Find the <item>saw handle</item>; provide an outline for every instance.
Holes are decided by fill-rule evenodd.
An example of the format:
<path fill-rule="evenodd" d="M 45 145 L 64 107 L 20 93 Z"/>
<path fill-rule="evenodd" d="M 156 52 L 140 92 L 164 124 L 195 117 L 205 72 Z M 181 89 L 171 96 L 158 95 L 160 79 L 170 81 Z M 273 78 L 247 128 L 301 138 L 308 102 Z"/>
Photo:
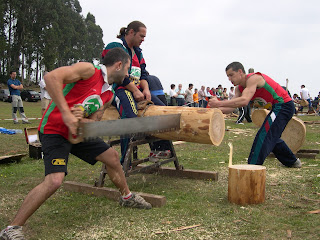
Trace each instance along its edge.
<path fill-rule="evenodd" d="M 83 142 L 84 138 L 83 140 L 82 129 L 82 124 L 83 123 L 79 122 L 79 126 L 77 130 L 77 134 L 76 136 L 72 135 L 70 131 L 69 130 L 68 138 L 69 142 L 73 144 L 79 144 L 77 143 Z M 74 107 L 80 108 L 85 114 L 85 110 L 82 105 L 78 104 L 75 104 Z"/>
<path fill-rule="evenodd" d="M 77 134 L 76 136 L 72 135 L 70 131 L 69 132 L 68 138 L 69 142 L 73 144 L 77 144 L 84 141 L 84 139 L 82 133 L 82 126 L 81 128 L 82 124 L 80 123 L 78 124 L 80 125 L 77 130 Z"/>

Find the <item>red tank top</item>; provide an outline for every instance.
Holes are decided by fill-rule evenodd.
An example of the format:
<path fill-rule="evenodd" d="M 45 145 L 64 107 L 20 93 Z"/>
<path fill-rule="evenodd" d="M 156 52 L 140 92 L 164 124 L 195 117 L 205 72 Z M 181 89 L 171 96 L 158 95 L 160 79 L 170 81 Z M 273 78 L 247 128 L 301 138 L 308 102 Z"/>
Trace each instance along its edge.
<path fill-rule="evenodd" d="M 86 112 L 89 116 L 95 112 L 102 107 L 102 106 L 113 98 L 113 93 L 109 84 L 104 81 L 100 68 L 96 67 L 94 75 L 88 79 L 78 81 L 74 83 L 69 84 L 65 84 L 63 90 L 63 94 L 70 108 L 76 104 L 81 104 L 85 108 Z M 48 107 L 39 125 L 38 129 L 41 133 L 46 134 L 59 134 L 68 139 L 68 129 L 64 122 L 63 122 L 61 113 L 55 103 L 52 101 Z"/>
<path fill-rule="evenodd" d="M 263 107 L 269 108 L 270 107 L 274 104 L 279 103 L 284 103 L 288 102 L 292 100 L 291 98 L 285 89 L 284 89 L 276 82 L 268 76 L 259 72 L 255 73 L 251 73 L 247 75 L 246 79 L 247 79 L 254 74 L 258 74 L 264 78 L 265 82 L 264 86 L 257 89 L 251 100 Z M 244 89 L 243 87 L 239 85 L 238 87 L 241 93 Z"/>

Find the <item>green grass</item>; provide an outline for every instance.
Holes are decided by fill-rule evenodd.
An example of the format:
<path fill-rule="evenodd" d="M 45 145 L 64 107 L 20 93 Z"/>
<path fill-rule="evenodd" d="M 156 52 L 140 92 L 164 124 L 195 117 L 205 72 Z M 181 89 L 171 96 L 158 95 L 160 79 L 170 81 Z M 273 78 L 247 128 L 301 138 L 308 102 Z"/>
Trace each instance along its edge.
<path fill-rule="evenodd" d="M 179 161 L 185 168 L 215 171 L 219 172 L 219 181 L 205 181 L 166 177 L 155 174 L 141 174 L 130 176 L 127 180 L 132 191 L 164 195 L 167 199 L 167 203 L 164 207 L 144 210 L 121 208 L 118 203 L 101 197 L 65 191 L 62 186 L 28 221 L 25 228 L 25 233 L 28 239 L 215 239 L 287 239 L 287 230 L 292 230 L 292 239 L 320 239 L 319 214 L 307 214 L 307 212 L 320 208 L 319 154 L 316 160 L 302 159 L 303 168 L 299 169 L 281 168 L 275 158 L 268 158 L 264 164 L 267 168 L 266 197 L 264 204 L 241 206 L 229 203 L 227 199 L 229 140 L 234 143 L 233 164 L 245 164 L 257 129 L 253 124 L 235 125 L 233 119 L 226 121 L 226 126 L 232 129 L 238 128 L 245 129 L 246 133 L 236 134 L 232 131 L 226 131 L 224 140 L 219 147 L 192 143 L 187 143 L 175 146 Z M 44 179 L 43 161 L 24 157 L 20 163 L 0 164 L 0 228 L 4 228 L 14 216 L 24 198 L 29 191 Z M 92 184 L 99 176 L 101 165 L 91 166 L 71 155 L 66 180 Z M 28 149 L 23 134 L 7 135 L 1 134 L 0 138 L 1 144 L 0 154 L 27 153 Z M 320 124 L 307 125 L 307 138 L 303 149 L 320 149 Z M 40 117 L 40 103 L 24 103 L 27 117 Z M 7 103 L 0 103 L 1 113 L 0 119 L 11 117 L 11 105 Z M 0 120 L 0 127 L 22 129 L 28 125 L 15 125 L 10 121 Z M 168 232 L 173 228 L 202 224 L 199 227 L 178 232 Z M 139 156 L 146 156 L 149 151 L 147 144 L 139 147 Z M 301 120 L 320 121 L 319 116 L 301 116 Z M 31 120 L 31 126 L 37 126 L 40 120 Z M 105 186 L 114 187 L 110 180 L 106 180 Z M 162 234 L 155 234 L 159 231 L 166 231 Z"/>

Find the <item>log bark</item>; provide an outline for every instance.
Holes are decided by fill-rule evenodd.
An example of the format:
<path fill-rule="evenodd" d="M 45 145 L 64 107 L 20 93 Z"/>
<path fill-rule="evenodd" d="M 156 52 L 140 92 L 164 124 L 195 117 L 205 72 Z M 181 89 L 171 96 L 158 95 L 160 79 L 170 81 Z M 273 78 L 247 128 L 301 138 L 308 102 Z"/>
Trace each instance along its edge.
<path fill-rule="evenodd" d="M 239 205 L 243 205 L 263 203 L 265 200 L 265 189 L 266 171 L 266 167 L 258 165 L 233 165 L 229 167 L 228 197 L 229 202 L 234 203 Z"/>
<path fill-rule="evenodd" d="M 284 140 L 293 153 L 297 153 L 301 148 L 305 141 L 306 135 L 306 128 L 304 122 L 300 119 L 296 117 L 292 117 L 292 118 L 288 123 L 286 127 L 281 136 L 281 139 Z M 265 119 L 269 112 L 269 111 L 264 109 L 261 109 L 253 111 L 252 115 L 252 119 L 253 123 L 259 127 L 261 127 Z"/>
<path fill-rule="evenodd" d="M 209 108 L 184 107 L 174 106 L 161 106 L 149 105 L 145 110 L 139 110 L 138 117 L 147 116 L 152 116 L 170 114 L 174 114 L 181 113 L 180 129 L 173 131 L 154 134 L 155 137 L 166 140 L 174 140 L 207 144 L 211 144 L 219 146 L 223 139 L 225 132 L 225 124 L 224 117 L 222 113 L 219 109 Z M 119 118 L 119 115 L 116 109 L 111 107 L 106 109 L 103 116 L 102 120 L 114 120 Z"/>

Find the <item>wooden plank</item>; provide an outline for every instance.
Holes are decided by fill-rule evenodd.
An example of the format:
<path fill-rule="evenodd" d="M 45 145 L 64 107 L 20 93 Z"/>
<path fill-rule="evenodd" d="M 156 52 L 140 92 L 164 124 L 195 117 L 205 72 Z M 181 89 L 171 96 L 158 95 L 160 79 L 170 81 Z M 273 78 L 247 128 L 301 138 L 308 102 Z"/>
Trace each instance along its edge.
<path fill-rule="evenodd" d="M 305 124 L 320 124 L 320 121 L 304 121 Z"/>
<path fill-rule="evenodd" d="M 65 181 L 63 185 L 65 190 L 70 191 L 83 193 L 92 195 L 97 196 L 102 196 L 107 198 L 111 200 L 118 201 L 120 197 L 120 192 L 116 189 L 104 187 L 95 187 L 88 184 L 75 182 L 73 181 Z M 150 194 L 146 193 L 136 192 L 134 193 L 137 194 L 141 196 L 142 197 L 154 207 L 161 207 L 165 205 L 166 203 L 166 198 L 165 196 Z"/>
<path fill-rule="evenodd" d="M 320 152 L 320 150 L 316 149 L 301 149 L 297 152 L 300 153 L 315 153 L 319 154 Z"/>
<path fill-rule="evenodd" d="M 193 179 L 206 180 L 212 180 L 217 181 L 218 179 L 218 172 L 207 171 L 201 170 L 195 170 L 189 169 L 177 170 L 174 168 L 164 167 L 160 167 L 162 168 L 157 168 L 149 169 L 146 171 L 142 171 L 145 173 L 154 173 L 156 172 L 162 175 L 174 177 L 180 177 Z M 141 165 L 134 168 L 137 169 L 141 169 L 147 166 Z"/>
<path fill-rule="evenodd" d="M 294 155 L 298 158 L 316 159 L 317 153 L 299 153 L 299 152 Z M 275 155 L 273 153 L 269 153 L 271 154 L 267 157 L 270 157 L 275 158 Z"/>
<path fill-rule="evenodd" d="M 17 155 L 12 155 L 0 156 L 0 162 L 3 163 L 8 163 L 16 161 L 21 161 L 21 158 L 27 155 L 25 154 L 15 154 Z"/>

